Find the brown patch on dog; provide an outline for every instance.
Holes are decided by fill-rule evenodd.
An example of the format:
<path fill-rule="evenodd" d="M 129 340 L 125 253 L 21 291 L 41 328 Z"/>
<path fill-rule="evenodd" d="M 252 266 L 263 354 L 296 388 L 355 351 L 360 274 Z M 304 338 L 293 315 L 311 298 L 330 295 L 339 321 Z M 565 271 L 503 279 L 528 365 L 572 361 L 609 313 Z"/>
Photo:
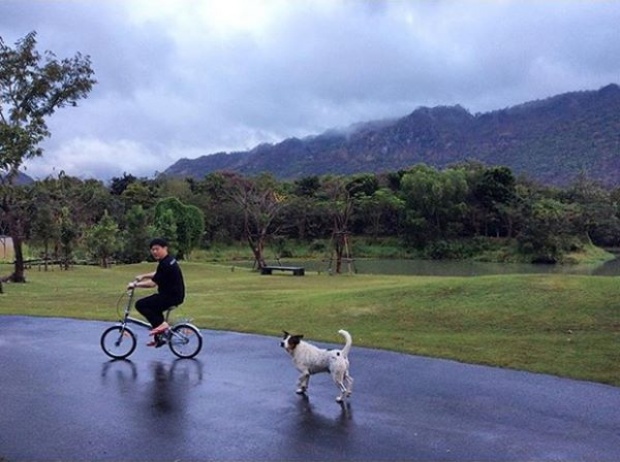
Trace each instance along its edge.
<path fill-rule="evenodd" d="M 285 348 L 291 354 L 295 348 L 300 344 L 301 340 L 304 336 L 302 335 L 293 335 L 287 332 L 288 331 L 283 331 L 284 337 L 283 335 L 283 340 L 280 345 Z"/>
<path fill-rule="evenodd" d="M 298 346 L 301 341 L 301 340 L 303 337 L 303 335 L 294 335 L 289 338 L 288 343 L 290 347 L 291 350 L 293 350 Z"/>

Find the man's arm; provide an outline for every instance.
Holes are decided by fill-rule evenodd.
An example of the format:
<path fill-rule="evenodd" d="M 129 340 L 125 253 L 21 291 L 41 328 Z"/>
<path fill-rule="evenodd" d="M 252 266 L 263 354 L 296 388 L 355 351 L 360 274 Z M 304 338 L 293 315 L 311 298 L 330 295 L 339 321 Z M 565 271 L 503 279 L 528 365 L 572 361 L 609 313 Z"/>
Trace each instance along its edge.
<path fill-rule="evenodd" d="M 135 278 L 137 282 L 143 281 L 145 279 L 151 279 L 155 276 L 155 272 L 150 272 L 152 273 L 147 273 L 140 275 L 136 276 L 136 278 Z"/>
<path fill-rule="evenodd" d="M 156 272 L 150 272 L 152 273 L 147 273 L 136 276 L 135 280 L 128 284 L 128 288 L 152 288 L 157 286 L 155 282 L 152 280 Z"/>

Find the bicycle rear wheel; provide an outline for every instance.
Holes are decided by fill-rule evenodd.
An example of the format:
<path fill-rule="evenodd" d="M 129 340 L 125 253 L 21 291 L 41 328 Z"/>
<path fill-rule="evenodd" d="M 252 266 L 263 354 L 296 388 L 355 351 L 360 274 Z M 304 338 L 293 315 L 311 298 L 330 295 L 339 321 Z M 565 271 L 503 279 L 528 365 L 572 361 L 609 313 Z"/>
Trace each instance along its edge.
<path fill-rule="evenodd" d="M 136 335 L 127 327 L 120 325 L 116 325 L 110 327 L 103 332 L 100 341 L 101 348 L 109 357 L 116 359 L 122 359 L 126 358 L 133 353 L 137 345 Z"/>
<path fill-rule="evenodd" d="M 192 358 L 200 352 L 203 342 L 201 332 L 194 326 L 187 323 L 182 323 L 171 327 L 168 341 L 169 347 L 173 354 L 180 358 Z"/>

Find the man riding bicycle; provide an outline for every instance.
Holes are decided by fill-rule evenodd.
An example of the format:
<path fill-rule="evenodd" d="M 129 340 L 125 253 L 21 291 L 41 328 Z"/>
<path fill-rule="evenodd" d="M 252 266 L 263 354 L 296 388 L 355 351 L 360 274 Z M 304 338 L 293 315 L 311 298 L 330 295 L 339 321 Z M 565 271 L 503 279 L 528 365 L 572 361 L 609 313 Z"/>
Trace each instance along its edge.
<path fill-rule="evenodd" d="M 149 332 L 155 338 L 146 345 L 158 347 L 163 344 L 158 337 L 170 327 L 164 318 L 163 312 L 173 307 L 183 303 L 185 294 L 185 286 L 182 272 L 177 260 L 168 254 L 168 242 L 162 238 L 154 238 L 149 245 L 151 254 L 158 263 L 156 271 L 136 276 L 135 281 L 128 284 L 128 288 L 152 288 L 157 287 L 158 292 L 136 301 L 135 307 L 149 322 L 153 329 Z"/>

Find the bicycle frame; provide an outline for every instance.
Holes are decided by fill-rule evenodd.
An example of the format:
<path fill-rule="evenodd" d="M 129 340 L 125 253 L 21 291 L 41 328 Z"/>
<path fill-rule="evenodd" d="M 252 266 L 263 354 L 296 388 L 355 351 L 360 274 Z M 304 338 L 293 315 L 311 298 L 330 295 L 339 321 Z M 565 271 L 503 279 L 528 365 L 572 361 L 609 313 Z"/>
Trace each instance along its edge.
<path fill-rule="evenodd" d="M 145 321 L 137 318 L 135 318 L 129 315 L 134 297 L 135 288 L 128 289 L 128 295 L 129 295 L 127 303 L 124 310 L 123 318 L 119 321 L 124 328 L 128 323 L 135 324 L 148 329 L 152 329 L 151 325 Z M 167 314 L 166 317 L 167 320 Z"/>
<path fill-rule="evenodd" d="M 150 330 L 150 329 L 154 328 L 149 323 L 141 319 L 136 318 L 129 315 L 134 297 L 135 288 L 129 288 L 128 293 L 129 297 L 123 313 L 123 318 L 119 321 L 123 329 L 129 324 L 134 324 Z M 179 333 L 169 330 L 164 333 L 168 339 L 172 336 L 179 337 Z M 168 322 L 170 313 L 177 306 L 173 306 L 165 311 L 165 321 Z"/>

